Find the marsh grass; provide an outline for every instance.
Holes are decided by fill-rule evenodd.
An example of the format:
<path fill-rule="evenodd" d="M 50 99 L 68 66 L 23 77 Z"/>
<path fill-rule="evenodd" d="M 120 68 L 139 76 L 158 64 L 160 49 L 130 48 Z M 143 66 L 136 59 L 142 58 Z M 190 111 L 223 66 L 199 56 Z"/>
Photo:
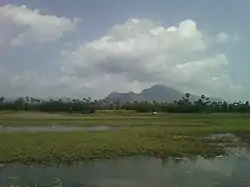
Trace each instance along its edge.
<path fill-rule="evenodd" d="M 99 116 L 73 117 L 60 114 L 49 116 L 39 116 L 38 114 L 27 117 L 17 114 L 13 115 L 9 114 L 0 116 L 0 122 L 9 124 L 15 126 L 27 126 L 27 124 L 34 126 L 44 126 L 54 123 L 73 125 L 116 125 L 123 124 L 132 127 L 117 131 L 93 132 L 61 132 L 39 133 L 0 133 L 0 163 L 19 162 L 27 164 L 70 163 L 88 159 L 125 157 L 139 155 L 145 155 L 163 158 L 172 157 L 186 157 L 201 155 L 205 157 L 212 157 L 227 153 L 227 148 L 236 146 L 249 145 L 250 141 L 250 137 L 248 131 L 250 133 L 249 116 L 242 117 L 234 115 L 229 115 L 225 118 L 225 114 L 208 116 L 204 115 L 161 115 L 156 117 L 148 116 L 133 115 L 129 117 L 119 116 L 114 117 L 108 116 L 101 117 Z M 210 139 L 205 137 L 210 134 L 217 133 L 229 133 L 234 133 L 242 138 L 240 142 L 236 142 L 229 138 Z"/>
<path fill-rule="evenodd" d="M 86 159 L 105 158 L 110 158 L 139 155 L 146 155 L 164 158 L 171 156 L 172 157 L 177 157 L 201 155 L 205 157 L 212 157 L 217 155 L 226 153 L 225 146 L 233 145 L 232 140 L 215 140 L 205 139 L 199 136 L 170 133 L 167 129 L 158 127 L 154 129 L 140 128 L 136 128 L 132 130 L 125 130 L 108 132 L 74 133 L 46 133 L 24 134 L 4 133 L 0 134 L 0 162 L 19 162 L 28 164 L 31 163 L 39 163 L 44 164 L 52 162 L 61 163 L 69 163 Z"/>

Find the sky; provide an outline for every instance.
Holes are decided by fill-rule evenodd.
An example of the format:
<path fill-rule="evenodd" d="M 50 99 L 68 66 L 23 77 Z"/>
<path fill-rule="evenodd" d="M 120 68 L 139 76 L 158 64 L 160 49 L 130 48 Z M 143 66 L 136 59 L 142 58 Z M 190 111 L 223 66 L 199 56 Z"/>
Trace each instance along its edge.
<path fill-rule="evenodd" d="M 231 100 L 250 100 L 249 70 L 250 66 L 249 58 L 250 52 L 250 24 L 248 24 L 250 1 L 246 0 L 237 1 L 233 0 L 191 0 L 187 1 L 179 0 L 172 1 L 168 0 L 129 0 L 125 1 L 109 0 L 73 0 L 69 1 L 53 0 L 0 0 L 0 95 L 7 96 L 20 96 L 47 97 L 52 96 L 85 97 L 90 96 L 96 99 L 104 97 L 113 91 L 125 92 L 132 91 L 137 93 L 143 89 L 156 84 L 161 84 L 175 88 L 181 91 L 198 95 L 203 94 L 213 97 L 219 97 Z"/>

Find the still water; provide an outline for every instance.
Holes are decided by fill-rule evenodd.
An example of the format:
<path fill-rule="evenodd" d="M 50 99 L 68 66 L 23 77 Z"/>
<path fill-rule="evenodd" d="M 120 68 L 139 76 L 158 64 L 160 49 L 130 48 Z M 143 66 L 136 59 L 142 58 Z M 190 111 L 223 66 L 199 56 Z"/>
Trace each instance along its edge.
<path fill-rule="evenodd" d="M 250 153 L 245 151 L 240 151 L 229 156 L 219 157 L 209 160 L 199 157 L 195 160 L 186 159 L 178 162 L 172 159 L 166 160 L 164 161 L 160 159 L 144 157 L 135 157 L 112 160 L 98 160 L 85 162 L 75 166 L 68 166 L 64 165 L 44 168 L 35 166 L 31 167 L 17 164 L 8 165 L 2 168 L 0 172 L 0 186 L 36 186 L 36 184 L 51 184 L 57 180 L 59 185 L 64 186 L 108 187 L 184 187 L 188 186 L 197 187 L 212 187 L 216 186 L 225 187 L 245 187 L 250 186 Z"/>
<path fill-rule="evenodd" d="M 82 127 L 64 126 L 54 125 L 52 126 L 39 126 L 15 127 L 1 127 L 0 125 L 0 132 L 8 132 L 25 133 L 46 132 L 72 132 L 89 131 L 103 131 L 110 130 L 121 129 L 121 127 L 101 126 L 88 126 Z"/>

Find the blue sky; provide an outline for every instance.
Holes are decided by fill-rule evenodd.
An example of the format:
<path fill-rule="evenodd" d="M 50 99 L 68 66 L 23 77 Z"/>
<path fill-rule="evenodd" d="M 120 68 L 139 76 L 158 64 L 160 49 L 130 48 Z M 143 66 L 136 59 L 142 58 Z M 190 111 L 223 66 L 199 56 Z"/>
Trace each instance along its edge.
<path fill-rule="evenodd" d="M 204 0 L 177 1 L 157 0 L 152 1 L 146 0 L 129 0 L 125 1 L 109 0 L 104 1 L 98 0 L 85 1 L 75 0 L 68 1 L 52 0 L 0 0 L 0 29 L 0 86 L 5 89 L 0 91 L 0 95 L 66 96 L 81 96 L 90 95 L 96 98 L 100 98 L 112 91 L 133 91 L 137 92 L 146 87 L 156 84 L 163 84 L 196 94 L 203 94 L 222 97 L 229 99 L 250 99 L 250 88 L 248 84 L 250 64 L 249 59 L 249 43 L 250 39 L 249 32 L 250 28 L 247 19 L 250 15 L 249 9 L 250 2 L 246 0 L 238 1 L 230 0 L 226 1 Z"/>

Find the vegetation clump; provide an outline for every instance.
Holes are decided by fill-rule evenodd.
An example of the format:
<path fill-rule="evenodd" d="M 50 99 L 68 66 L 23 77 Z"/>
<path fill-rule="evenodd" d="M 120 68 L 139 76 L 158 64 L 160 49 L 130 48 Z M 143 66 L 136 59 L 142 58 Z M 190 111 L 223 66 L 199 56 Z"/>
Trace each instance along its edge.
<path fill-rule="evenodd" d="M 185 157 L 201 155 L 205 157 L 212 157 L 217 155 L 226 154 L 229 147 L 245 146 L 249 144 L 250 120 L 250 107 L 248 102 L 242 103 L 212 102 L 203 95 L 195 102 L 190 102 L 190 94 L 187 93 L 183 98 L 172 103 L 145 102 L 130 102 L 122 103 L 118 101 L 114 103 L 105 101 L 93 101 L 89 98 L 80 100 L 53 100 L 43 101 L 28 97 L 20 98 L 13 102 L 5 102 L 5 98 L 1 97 L 0 102 L 0 128 L 4 128 L 10 126 L 25 127 L 30 126 L 51 126 L 55 127 L 62 126 L 121 126 L 126 128 L 120 130 L 97 132 L 52 132 L 28 133 L 30 132 L 17 133 L 11 132 L 7 133 L 3 131 L 0 134 L 0 163 L 17 162 L 28 163 L 49 163 L 53 162 L 62 163 L 69 163 L 86 159 L 105 158 L 113 158 L 126 156 L 143 155 L 153 156 L 162 158 L 171 157 Z M 241 137 L 239 141 L 234 141 L 233 138 L 207 138 L 208 135 L 215 133 L 233 133 Z M 158 115 L 152 115 L 152 112 L 157 112 Z M 82 115 L 80 114 L 91 114 L 92 115 Z M 19 112 L 11 112 L 14 110 Z"/>
<path fill-rule="evenodd" d="M 127 117 L 117 116 L 113 120 L 118 120 L 122 119 L 125 124 L 129 122 L 128 128 L 120 130 L 97 132 L 57 132 L 35 133 L 0 133 L 0 163 L 19 162 L 27 164 L 70 163 L 77 161 L 100 158 L 112 158 L 143 155 L 152 156 L 161 158 L 176 157 L 193 157 L 200 155 L 207 157 L 214 157 L 218 155 L 227 154 L 228 148 L 249 145 L 249 134 L 250 130 L 249 121 L 250 116 L 243 116 L 228 114 L 213 114 L 209 117 L 202 114 L 187 115 L 183 114 L 175 114 L 177 115 L 142 116 L 131 115 Z M 240 141 L 236 141 L 232 138 L 228 137 L 208 138 L 212 134 L 218 133 L 233 133 L 240 137 Z M 78 120 L 82 119 L 84 125 L 85 119 L 90 121 L 94 120 L 93 125 L 100 123 L 108 116 L 93 116 L 91 117 L 76 117 Z M 51 114 L 52 116 L 40 122 L 46 123 L 50 120 L 54 120 L 52 115 L 58 120 L 58 116 L 54 116 L 56 114 Z M 61 117 L 66 120 L 68 125 L 71 125 L 71 119 L 74 123 L 74 117 L 69 118 Z M 30 118 L 25 118 L 27 123 Z M 34 116 L 30 120 L 34 121 Z M 142 120 L 137 121 L 137 117 Z M 0 121 L 5 118 L 1 117 Z M 107 124 L 111 121 L 106 121 Z M 7 119 L 9 119 L 10 113 Z"/>
<path fill-rule="evenodd" d="M 47 100 L 48 101 L 33 98 L 28 96 L 19 98 L 14 101 L 9 101 L 4 97 L 0 97 L 0 110 L 30 111 L 37 111 L 53 113 L 56 112 L 61 112 L 76 113 L 89 114 L 94 113 L 98 110 L 124 110 L 135 111 L 141 113 L 156 112 L 179 113 L 246 113 L 250 112 L 250 106 L 248 101 L 244 102 L 237 102 L 229 103 L 225 101 L 212 101 L 207 97 L 205 95 L 201 95 L 197 101 L 191 101 L 189 93 L 186 93 L 182 98 L 173 102 L 160 102 L 152 101 L 154 102 L 145 101 L 123 102 L 119 100 L 114 101 L 104 100 L 94 100 L 94 102 L 91 98 L 75 99 L 61 99 L 55 100 L 51 99 Z"/>

